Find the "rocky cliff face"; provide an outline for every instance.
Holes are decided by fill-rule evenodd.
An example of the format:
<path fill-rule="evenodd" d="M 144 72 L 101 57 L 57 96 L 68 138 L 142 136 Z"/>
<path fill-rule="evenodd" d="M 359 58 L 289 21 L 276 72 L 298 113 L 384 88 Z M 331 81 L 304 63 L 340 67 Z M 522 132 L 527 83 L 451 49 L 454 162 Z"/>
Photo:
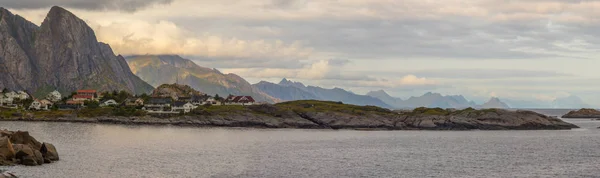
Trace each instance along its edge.
<path fill-rule="evenodd" d="M 221 96 L 228 96 L 229 94 L 238 95 L 249 95 L 259 101 L 274 102 L 280 101 L 260 91 L 253 86 L 240 76 L 233 74 L 224 74 L 215 69 L 202 67 L 189 60 L 176 55 L 145 55 L 143 56 L 135 56 L 127 57 L 127 62 L 135 74 L 152 85 L 157 87 L 163 84 L 170 84 L 175 83 L 188 85 L 201 92 L 213 95 L 217 94 Z"/>
<path fill-rule="evenodd" d="M 0 69 L 0 73 L 7 74 L 0 81 L 0 87 L 22 90 L 27 90 L 37 95 L 45 94 L 51 90 L 58 89 L 61 93 L 65 93 L 84 88 L 96 89 L 101 91 L 114 90 L 125 90 L 135 93 L 144 93 L 153 90 L 152 86 L 141 80 L 131 72 L 123 57 L 115 55 L 109 45 L 98 42 L 93 30 L 81 19 L 65 9 L 58 7 L 52 7 L 40 28 L 19 16 L 14 15 L 5 9 L 1 9 L 0 34 Z"/>

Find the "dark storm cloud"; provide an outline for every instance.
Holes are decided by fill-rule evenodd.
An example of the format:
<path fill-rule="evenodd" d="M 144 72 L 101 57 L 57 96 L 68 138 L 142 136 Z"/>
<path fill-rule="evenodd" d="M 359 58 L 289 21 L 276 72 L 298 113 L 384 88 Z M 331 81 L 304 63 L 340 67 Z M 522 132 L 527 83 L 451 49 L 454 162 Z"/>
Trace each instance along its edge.
<path fill-rule="evenodd" d="M 153 4 L 169 4 L 174 0 L 0 0 L 0 5 L 6 8 L 21 9 L 32 9 L 47 8 L 53 6 L 60 6 L 69 8 L 73 8 L 91 10 L 110 10 L 125 11 L 132 12 Z"/>

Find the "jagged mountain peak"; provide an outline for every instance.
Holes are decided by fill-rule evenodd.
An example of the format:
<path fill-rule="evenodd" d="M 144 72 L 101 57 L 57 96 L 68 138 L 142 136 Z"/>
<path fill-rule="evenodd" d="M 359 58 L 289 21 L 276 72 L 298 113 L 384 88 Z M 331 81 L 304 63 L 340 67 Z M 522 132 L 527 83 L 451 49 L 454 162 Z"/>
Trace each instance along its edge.
<path fill-rule="evenodd" d="M 496 97 L 491 97 L 490 100 L 478 107 L 483 108 L 511 108 L 507 104 L 501 101 L 500 98 Z"/>
<path fill-rule="evenodd" d="M 279 83 L 279 85 L 286 86 L 291 86 L 300 88 L 304 88 L 306 87 L 303 83 L 299 82 L 295 82 L 287 79 L 288 78 L 283 78 Z"/>
<path fill-rule="evenodd" d="M 368 96 L 372 96 L 375 97 L 380 98 L 380 99 L 384 97 L 387 98 L 394 98 L 385 91 L 383 90 L 377 90 L 375 91 L 371 91 L 367 93 Z"/>
<path fill-rule="evenodd" d="M 428 97 L 444 97 L 439 93 L 428 92 L 423 95 L 423 96 Z"/>
<path fill-rule="evenodd" d="M 62 7 L 55 6 L 51 8 L 40 27 L 18 16 L 11 16 L 7 9 L 1 10 L 2 20 L 0 27 L 0 41 L 5 41 L 0 50 L 0 68 L 1 72 L 0 86 L 20 90 L 27 90 L 38 96 L 42 96 L 57 88 L 61 93 L 68 93 L 81 88 L 93 88 L 101 91 L 118 90 L 126 90 L 133 93 L 141 93 L 148 92 L 154 88 L 141 80 L 132 73 L 123 58 L 115 55 L 109 45 L 98 42 L 93 30 L 81 19 Z"/>

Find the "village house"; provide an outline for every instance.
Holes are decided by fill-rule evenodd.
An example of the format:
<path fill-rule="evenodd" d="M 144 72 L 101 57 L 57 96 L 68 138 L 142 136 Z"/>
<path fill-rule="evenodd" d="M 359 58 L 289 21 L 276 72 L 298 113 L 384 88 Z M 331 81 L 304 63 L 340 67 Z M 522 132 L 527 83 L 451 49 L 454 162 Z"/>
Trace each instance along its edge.
<path fill-rule="evenodd" d="M 46 99 L 50 100 L 48 101 L 56 102 L 60 101 L 62 99 L 62 95 L 59 93 L 61 92 L 59 92 L 55 90 L 55 91 L 49 93 L 46 97 Z"/>
<path fill-rule="evenodd" d="M 75 94 L 72 98 L 72 100 L 77 101 L 85 101 L 96 100 L 97 98 L 97 94 L 96 90 L 77 90 L 76 95 Z"/>
<path fill-rule="evenodd" d="M 25 100 L 29 98 L 30 98 L 30 96 L 27 92 L 23 91 L 18 91 L 16 97 L 17 98 L 21 100 Z"/>
<path fill-rule="evenodd" d="M 102 107 L 113 106 L 115 106 L 119 104 L 113 99 L 107 99 L 109 100 L 104 100 L 100 102 L 100 106 Z"/>
<path fill-rule="evenodd" d="M 144 104 L 144 100 L 141 98 L 130 98 L 126 99 L 123 103 L 124 106 L 143 106 Z"/>
<path fill-rule="evenodd" d="M 169 108 L 171 107 L 172 99 L 170 98 L 150 98 L 149 100 L 144 103 L 144 105 L 143 110 L 150 111 L 150 112 L 155 111 L 153 112 L 167 111 L 171 111 Z"/>
<path fill-rule="evenodd" d="M 0 94 L 0 106 L 6 106 L 13 105 L 13 103 L 14 99 L 9 97 L 4 96 L 6 95 Z"/>
<path fill-rule="evenodd" d="M 230 95 L 225 101 L 225 105 L 253 105 L 257 102 L 250 96 L 236 96 Z"/>
<path fill-rule="evenodd" d="M 203 105 L 208 105 L 206 104 L 215 105 L 222 105 L 222 104 L 218 99 L 217 101 L 214 97 L 210 97 L 206 99 L 207 100 L 203 102 Z"/>
<path fill-rule="evenodd" d="M 188 102 L 176 101 L 178 102 L 174 102 L 171 111 L 174 112 L 181 112 L 188 113 L 192 110 L 196 108 L 196 106 L 195 106 L 189 102 Z"/>
<path fill-rule="evenodd" d="M 17 92 L 13 91 L 9 91 L 11 92 L 5 93 L 5 96 L 8 98 L 14 99 L 18 98 L 18 96 Z"/>
<path fill-rule="evenodd" d="M 46 99 L 40 100 L 37 99 L 33 101 L 29 107 L 30 110 L 48 110 L 52 107 L 53 103 L 50 101 Z"/>
<path fill-rule="evenodd" d="M 200 95 L 198 96 L 192 96 L 192 98 L 190 102 L 195 106 L 203 105 L 204 103 L 209 97 L 208 95 Z"/>

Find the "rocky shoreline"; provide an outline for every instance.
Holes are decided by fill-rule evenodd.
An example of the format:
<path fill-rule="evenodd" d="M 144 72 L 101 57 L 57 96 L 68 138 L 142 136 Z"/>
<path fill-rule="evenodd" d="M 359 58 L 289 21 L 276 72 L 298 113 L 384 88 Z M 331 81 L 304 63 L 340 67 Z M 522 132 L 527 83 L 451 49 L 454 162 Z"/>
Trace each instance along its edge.
<path fill-rule="evenodd" d="M 600 111 L 599 111 L 595 109 L 589 109 L 585 108 L 575 111 L 571 111 L 568 113 L 562 116 L 562 118 L 585 118 L 600 119 Z"/>
<path fill-rule="evenodd" d="M 264 128 L 288 128 L 311 129 L 348 129 L 371 130 L 557 130 L 577 128 L 579 127 L 556 118 L 547 116 L 530 111 L 510 111 L 498 109 L 480 110 L 469 110 L 451 111 L 439 109 L 433 109 L 403 113 L 389 112 L 366 112 L 358 114 L 330 111 L 308 111 L 302 112 L 289 110 L 282 112 L 269 111 L 270 107 L 262 107 L 262 112 L 232 111 L 217 114 L 189 115 L 163 118 L 150 116 L 136 117 L 128 117 L 106 116 L 82 118 L 74 116 L 70 117 L 40 118 L 33 117 L 27 118 L 5 118 L 1 121 L 63 122 L 88 123 L 100 123 L 130 125 L 167 125 L 201 127 L 241 127 Z"/>
<path fill-rule="evenodd" d="M 42 142 L 37 141 L 34 137 L 30 136 L 29 132 L 23 131 L 16 131 L 0 130 L 0 166 L 6 166 L 10 165 L 19 164 L 30 166 L 35 166 L 54 162 L 59 160 L 58 152 L 53 144 Z"/>

